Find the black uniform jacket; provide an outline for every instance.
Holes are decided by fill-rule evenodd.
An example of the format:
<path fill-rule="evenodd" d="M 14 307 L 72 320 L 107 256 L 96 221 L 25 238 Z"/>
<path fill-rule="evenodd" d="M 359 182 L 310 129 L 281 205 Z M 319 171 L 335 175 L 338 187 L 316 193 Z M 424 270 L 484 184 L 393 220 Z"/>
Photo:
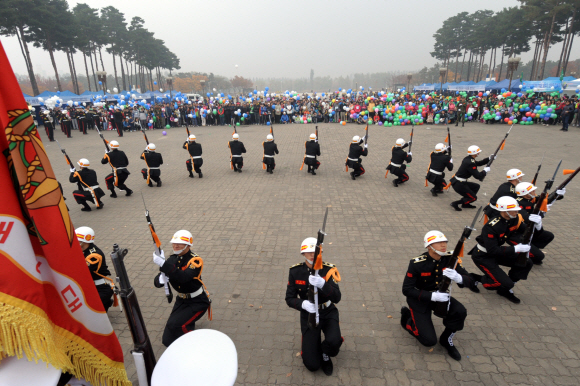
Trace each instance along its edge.
<path fill-rule="evenodd" d="M 195 141 L 189 142 L 191 141 L 186 141 L 183 146 L 184 149 L 187 149 L 191 157 L 197 157 L 202 155 L 202 145 L 198 143 Z"/>
<path fill-rule="evenodd" d="M 228 144 L 229 147 L 232 155 L 237 155 L 241 157 L 242 153 L 246 153 L 246 150 L 244 146 L 243 142 L 231 140 Z M 238 158 L 240 157 L 235 157 Z"/>
<path fill-rule="evenodd" d="M 308 301 L 308 294 L 310 270 L 305 263 L 300 263 L 290 267 L 286 295 L 285 299 L 288 306 L 297 310 L 307 313 L 302 307 L 303 301 Z M 319 276 L 327 279 L 323 288 L 318 290 L 318 301 L 319 305 L 323 304 L 330 300 L 333 304 L 329 308 L 321 309 L 318 311 L 322 315 L 336 307 L 333 305 L 341 301 L 341 293 L 338 285 L 333 277 L 326 278 L 328 272 L 336 265 L 324 262 L 323 267 L 319 272 Z"/>
<path fill-rule="evenodd" d="M 480 161 L 476 161 L 475 159 L 468 155 L 463 159 L 461 164 L 458 170 L 454 176 L 459 177 L 465 179 L 472 177 L 476 179 L 481 181 L 486 175 L 486 171 L 478 172 L 477 167 L 487 164 L 489 162 L 489 158 L 486 158 Z"/>
<path fill-rule="evenodd" d="M 408 145 L 406 143 L 403 147 L 399 147 L 395 146 L 392 149 L 392 155 L 391 162 L 397 164 L 403 164 L 403 162 L 405 162 L 410 163 L 412 160 L 412 156 L 407 153 L 407 152 L 402 149 Z"/>
<path fill-rule="evenodd" d="M 515 190 L 515 186 L 509 181 L 502 183 L 497 190 L 490 200 L 490 204 L 494 206 L 496 205 L 497 201 L 500 197 L 507 196 L 517 199 L 517 195 Z"/>
<path fill-rule="evenodd" d="M 83 251 L 87 265 L 91 273 L 92 280 L 98 280 L 104 278 L 101 276 L 110 276 L 111 274 L 107 266 L 104 253 L 95 245 L 93 244 Z M 99 276 L 98 274 L 103 275 Z"/>
<path fill-rule="evenodd" d="M 201 274 L 203 267 L 203 261 L 198 255 L 189 251 L 181 256 L 173 254 L 167 258 L 164 264 L 159 270 L 167 276 L 172 287 L 180 293 L 191 293 L 197 291 L 203 285 L 201 281 Z M 209 300 L 204 290 L 200 295 L 194 299 L 206 299 L 209 303 Z M 158 276 L 155 280 L 157 286 L 158 280 Z"/>
<path fill-rule="evenodd" d="M 274 156 L 275 154 L 279 154 L 279 152 L 277 146 L 274 141 L 265 141 L 267 142 L 263 142 L 264 154 L 265 155 Z"/>
<path fill-rule="evenodd" d="M 448 171 L 453 171 L 453 163 L 450 162 L 451 158 L 449 155 L 444 152 L 438 153 L 432 152 L 430 156 L 430 162 L 429 169 L 435 170 L 435 171 L 443 173 L 447 167 Z"/>
<path fill-rule="evenodd" d="M 406 297 L 424 302 L 431 302 L 431 292 L 437 291 L 439 283 L 444 279 L 442 272 L 449 264 L 452 252 L 449 252 L 438 261 L 429 256 L 428 252 L 424 252 L 423 254 L 415 258 L 411 259 L 408 268 L 402 287 L 402 292 Z M 465 286 L 469 287 L 475 284 L 469 274 L 459 262 L 456 267 L 456 272 L 462 276 L 463 280 L 462 284 L 457 285 L 462 288 Z"/>
<path fill-rule="evenodd" d="M 149 168 L 154 167 L 158 167 L 163 164 L 163 160 L 162 155 L 156 152 L 148 151 L 144 151 L 141 156 L 140 158 L 145 160 L 147 165 Z"/>
<path fill-rule="evenodd" d="M 314 140 L 310 140 L 305 142 L 305 155 L 310 156 L 312 157 L 306 157 L 305 156 L 304 161 L 306 165 L 315 165 L 317 161 L 316 157 L 321 155 L 319 143 Z M 310 158 L 313 157 L 315 158 Z"/>
<path fill-rule="evenodd" d="M 82 168 L 75 172 L 71 173 L 69 178 L 69 182 L 73 183 L 77 183 L 79 190 L 83 190 L 84 185 L 81 183 L 81 179 L 89 187 L 98 185 L 97 175 L 95 171 L 91 169 L 86 168 Z M 74 175 L 78 172 L 78 176 Z"/>
<path fill-rule="evenodd" d="M 112 167 L 116 168 L 123 167 L 128 167 L 129 163 L 128 159 L 124 152 L 117 149 L 115 149 L 110 152 L 106 153 L 101 162 L 103 164 L 109 163 Z"/>
<path fill-rule="evenodd" d="M 483 251 L 476 245 L 469 253 L 473 255 L 479 255 L 483 253 L 496 258 L 515 258 L 516 256 L 514 245 L 506 243 L 508 239 L 517 240 L 524 233 L 526 226 L 522 215 L 518 214 L 515 219 L 506 220 L 498 214 L 497 216 L 491 218 L 484 226 L 480 235 L 476 239 L 477 243 L 485 248 L 487 252 Z"/>

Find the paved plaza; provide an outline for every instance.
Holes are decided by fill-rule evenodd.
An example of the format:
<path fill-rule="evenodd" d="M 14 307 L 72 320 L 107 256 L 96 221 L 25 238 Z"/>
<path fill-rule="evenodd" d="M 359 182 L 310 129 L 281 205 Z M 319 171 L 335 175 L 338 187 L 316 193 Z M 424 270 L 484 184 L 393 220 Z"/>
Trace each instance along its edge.
<path fill-rule="evenodd" d="M 132 197 L 103 198 L 103 210 L 82 213 L 71 195 L 76 186 L 68 183 L 69 171 L 56 142 L 48 142 L 42 126 L 39 130 L 56 174 L 62 184 L 75 227 L 90 226 L 96 231 L 96 243 L 105 253 L 112 272 L 109 254 L 114 242 L 129 250 L 126 263 L 158 359 L 164 351 L 160 338 L 173 305 L 167 303 L 163 290 L 154 288 L 153 279 L 159 268 L 152 262 L 153 243 L 145 220 L 141 191 L 166 252 L 171 249 L 169 241 L 175 230 L 188 229 L 194 236 L 193 250 L 204 259 L 203 279 L 212 297 L 213 322 L 203 317 L 196 327 L 221 330 L 236 343 L 239 365 L 237 385 L 578 385 L 580 376 L 580 324 L 578 251 L 580 247 L 580 176 L 567 189 L 566 198 L 552 207 L 543 224 L 556 235 L 555 241 L 545 249 L 544 265 L 534 267 L 527 281 L 519 282 L 514 290 L 523 302 L 517 306 L 489 290 L 478 294 L 454 286 L 452 295 L 464 304 L 468 312 L 465 328 L 454 340 L 463 357 L 460 362 L 452 360 L 441 346 L 424 347 L 400 327 L 400 307 L 407 304 L 401 290 L 409 260 L 423 252 L 423 235 L 434 228 L 445 232 L 452 248 L 476 211 L 455 212 L 448 204 L 459 197 L 453 190 L 434 198 L 424 184 L 431 150 L 446 138 L 446 126 L 416 126 L 408 182 L 395 189 L 392 175 L 383 178 L 396 138 L 409 139 L 411 127 L 369 127 L 369 156 L 362 160 L 367 173 L 353 182 L 345 171 L 344 163 L 352 136 L 365 134 L 363 125 L 320 124 L 321 166 L 316 177 L 300 170 L 305 142 L 315 125 L 275 125 L 274 134 L 279 151 L 273 176 L 262 171 L 262 144 L 270 128 L 263 126 L 237 127 L 247 150 L 241 175 L 230 170 L 228 145 L 233 127 L 190 127 L 203 147 L 203 178 L 188 178 L 185 162 L 188 157 L 182 146 L 187 136 L 185 127 L 168 129 L 166 137 L 158 130 L 146 132 L 150 141 L 156 144 L 166 163 L 161 167 L 162 188 L 147 187 L 139 171 L 146 165 L 138 158 L 146 145 L 141 132 L 127 133 L 121 139 L 112 131 L 103 132 L 107 140 L 117 139 L 130 160 L 127 184 L 135 192 Z M 334 363 L 334 374 L 329 378 L 320 370 L 313 374 L 302 365 L 299 313 L 284 302 L 289 267 L 301 261 L 300 242 L 320 229 L 325 207 L 330 206 L 323 259 L 337 265 L 341 275 L 340 325 L 345 341 Z M 574 128 L 563 134 L 557 126 L 516 126 L 482 186 L 476 204 L 485 205 L 511 167 L 521 168 L 530 182 L 544 151 L 545 157 L 539 181 L 547 179 L 562 158 L 562 170 L 580 167 L 580 131 Z M 453 157 L 457 168 L 469 145 L 478 144 L 484 158 L 494 152 L 509 126 L 468 123 L 464 128 L 452 126 Z M 105 148 L 95 130 L 66 139 L 58 126 L 55 135 L 74 161 L 88 157 L 102 187 L 110 168 L 100 163 Z M 129 378 L 137 385 L 130 332 L 124 314 L 114 307 L 108 313 L 123 348 Z M 481 221 L 464 250 L 471 250 L 482 227 Z M 468 271 L 480 273 L 467 254 L 463 264 Z M 437 333 L 443 332 L 441 319 L 433 317 Z M 196 347 L 191 355 L 202 356 L 204 347 Z M 559 171 L 556 185 L 565 179 Z"/>

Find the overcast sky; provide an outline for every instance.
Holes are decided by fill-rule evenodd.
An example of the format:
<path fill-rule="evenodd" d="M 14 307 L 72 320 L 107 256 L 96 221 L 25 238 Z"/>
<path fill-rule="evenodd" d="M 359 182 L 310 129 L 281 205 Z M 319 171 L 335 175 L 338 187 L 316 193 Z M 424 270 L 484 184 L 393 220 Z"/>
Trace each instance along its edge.
<path fill-rule="evenodd" d="M 177 1 L 141 0 L 121 1 L 97 0 L 80 1 L 69 0 L 70 9 L 81 1 L 96 9 L 112 5 L 124 13 L 128 22 L 135 16 L 143 17 L 146 27 L 160 39 L 181 59 L 181 71 L 211 72 L 229 77 L 236 75 L 247 77 L 309 77 L 310 69 L 314 69 L 315 76 L 335 76 L 396 70 L 405 71 L 419 70 L 424 66 L 431 66 L 437 61 L 429 55 L 434 43 L 433 35 L 445 19 L 464 11 L 472 13 L 479 7 L 495 11 L 520 4 L 515 0 L 488 0 L 484 2 L 457 0 L 360 0 L 356 1 L 338 0 L 297 0 L 289 2 L 261 0 Z M 26 74 L 25 64 L 16 37 L 0 38 L 16 73 Z M 48 53 L 30 46 L 33 65 L 37 74 L 54 77 Z M 65 53 L 57 52 L 55 56 L 59 73 L 69 73 Z M 561 48 L 560 43 L 550 49 L 548 59 L 558 60 Z M 112 58 L 103 52 L 107 72 L 113 73 Z M 78 72 L 85 73 L 81 54 L 75 57 Z M 570 59 L 580 57 L 580 43 L 575 43 Z M 533 51 L 523 55 L 524 62 L 532 59 Z"/>

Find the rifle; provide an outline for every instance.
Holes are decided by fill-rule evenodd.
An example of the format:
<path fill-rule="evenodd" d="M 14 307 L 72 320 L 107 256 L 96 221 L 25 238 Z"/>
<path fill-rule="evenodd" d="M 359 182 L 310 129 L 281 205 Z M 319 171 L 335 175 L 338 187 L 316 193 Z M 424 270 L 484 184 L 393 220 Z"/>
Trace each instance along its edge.
<path fill-rule="evenodd" d="M 322 229 L 318 231 L 316 248 L 315 248 L 313 265 L 310 271 L 311 275 L 319 276 L 318 271 L 323 268 L 322 261 L 321 250 L 321 246 L 323 243 L 325 234 L 325 228 L 327 220 L 328 212 L 328 206 L 325 212 Z M 314 303 L 316 308 L 316 314 L 310 313 L 308 319 L 308 324 L 311 329 L 316 329 L 319 323 L 318 296 L 318 288 L 309 284 L 308 295 L 308 301 Z"/>
<path fill-rule="evenodd" d="M 547 212 L 547 208 L 548 198 L 547 200 L 548 191 L 551 189 L 562 161 L 561 159 L 553 175 L 552 179 L 546 181 L 546 184 L 543 191 L 538 198 L 531 213 L 529 214 L 538 214 L 542 211 L 543 212 Z M 523 237 L 522 244 L 530 245 L 534 232 L 535 226 L 535 222 L 529 221 L 526 227 Z M 529 256 L 529 252 L 526 253 L 520 252 L 517 257 L 515 265 L 522 267 L 526 265 Z"/>
<path fill-rule="evenodd" d="M 160 256 L 161 254 L 161 243 L 157 235 L 153 225 L 148 211 L 144 199 L 143 194 L 141 193 L 145 209 L 145 214 L 148 225 L 154 242 L 156 247 L 156 254 Z M 166 297 L 169 303 L 171 303 L 173 298 L 173 294 L 169 285 L 168 280 L 164 273 L 160 273 L 161 277 L 163 278 Z"/>
<path fill-rule="evenodd" d="M 451 139 L 450 133 L 450 130 L 448 126 L 447 127 L 447 131 L 448 133 L 446 138 L 444 142 L 449 143 L 448 149 L 448 153 L 451 158 L 452 154 Z"/>
<path fill-rule="evenodd" d="M 186 124 L 186 128 L 188 137 L 189 139 L 190 133 L 190 132 L 188 127 Z"/>
<path fill-rule="evenodd" d="M 104 138 L 103 134 L 99 131 L 98 127 L 95 126 L 96 129 L 99 135 L 103 141 L 105 145 L 107 152 L 111 152 L 108 141 L 104 139 Z"/>
<path fill-rule="evenodd" d="M 75 168 L 72 162 L 69 157 L 65 151 L 60 145 L 60 144 L 57 139 L 56 141 L 60 149 L 64 156 L 67 163 L 70 167 L 74 169 Z"/>
<path fill-rule="evenodd" d="M 475 225 L 479 216 L 482 211 L 483 207 L 480 206 L 470 226 L 466 226 L 453 252 L 446 268 L 456 269 L 460 257 L 463 257 L 464 248 L 464 244 L 474 230 Z M 434 310 L 434 315 L 441 317 L 446 317 L 448 312 L 450 302 L 436 302 Z M 449 289 L 451 285 L 451 279 L 444 276 L 438 287 L 438 292 L 446 293 Z"/>
<path fill-rule="evenodd" d="M 556 188 L 556 192 L 558 190 L 564 189 L 571 181 L 580 171 L 580 167 L 575 170 L 571 169 L 564 169 L 563 171 L 563 175 L 567 175 L 570 174 L 570 176 Z M 560 196 L 554 191 L 548 196 L 548 204 L 551 204 L 558 199 L 559 199 Z"/>
<path fill-rule="evenodd" d="M 545 152 L 540 163 L 538 166 L 537 170 L 533 179 L 531 183 L 533 185 L 535 185 L 541 168 L 543 161 L 543 160 L 545 156 Z"/>
<path fill-rule="evenodd" d="M 147 145 L 149 145 L 149 142 L 146 134 L 143 128 L 141 128 L 142 134 L 143 132 L 144 138 L 145 140 Z"/>
<path fill-rule="evenodd" d="M 411 152 L 412 145 L 412 141 L 414 132 L 414 125 L 413 125 L 411 134 L 410 135 L 410 139 L 408 143 L 409 144 L 409 148 L 408 152 Z"/>
<path fill-rule="evenodd" d="M 138 380 L 140 385 L 150 385 L 153 371 L 156 364 L 156 359 L 153 350 L 142 315 L 135 291 L 130 283 L 126 269 L 123 261 L 128 252 L 128 249 L 120 249 L 118 244 L 114 244 L 111 256 L 112 261 L 117 277 L 120 289 L 119 294 L 124 308 L 127 321 L 132 335 L 134 347 L 132 352 L 137 371 Z"/>
<path fill-rule="evenodd" d="M 500 143 L 500 144 L 496 150 L 493 154 L 494 156 L 490 158 L 486 166 L 486 167 L 490 167 L 495 159 L 496 158 L 497 158 L 499 151 L 504 149 L 507 138 L 511 131 L 513 127 L 513 123 L 512 125 L 508 131 L 507 132 L 505 136 Z M 484 178 L 487 176 L 485 175 L 482 177 Z"/>
<path fill-rule="evenodd" d="M 368 125 L 367 123 L 365 130 L 365 142 L 364 140 L 365 145 L 367 145 L 368 137 Z"/>
<path fill-rule="evenodd" d="M 271 122 L 270 120 L 270 133 L 272 136 L 274 141 L 273 126 Z"/>
<path fill-rule="evenodd" d="M 318 134 L 319 136 L 318 131 L 318 127 L 317 125 L 315 129 L 316 141 L 318 141 Z"/>

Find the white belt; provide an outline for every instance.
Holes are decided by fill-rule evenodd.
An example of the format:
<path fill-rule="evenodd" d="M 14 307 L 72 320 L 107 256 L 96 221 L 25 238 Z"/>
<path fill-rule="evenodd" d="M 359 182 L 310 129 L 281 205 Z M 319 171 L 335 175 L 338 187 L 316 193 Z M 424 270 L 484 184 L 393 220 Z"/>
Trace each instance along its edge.
<path fill-rule="evenodd" d="M 429 172 L 439 175 L 442 175 L 442 172 L 439 172 L 432 169 L 429 169 Z"/>
<path fill-rule="evenodd" d="M 487 249 L 482 246 L 479 244 L 477 244 L 477 248 L 482 251 L 482 252 L 487 253 Z"/>
<path fill-rule="evenodd" d="M 106 284 L 106 283 L 105 279 L 97 279 L 99 280 L 94 280 L 95 285 L 99 285 Z"/>
<path fill-rule="evenodd" d="M 455 179 L 461 182 L 465 182 L 468 180 L 466 179 L 455 176 Z"/>
<path fill-rule="evenodd" d="M 232 155 L 232 157 L 242 157 L 242 155 Z"/>
<path fill-rule="evenodd" d="M 264 157 L 274 158 L 274 156 L 272 155 L 265 155 L 264 153 Z"/>
<path fill-rule="evenodd" d="M 356 159 L 353 159 L 349 158 L 347 159 L 354 162 L 358 162 L 360 160 Z"/>
<path fill-rule="evenodd" d="M 121 170 L 126 169 L 126 167 L 116 167 L 117 170 Z"/>
<path fill-rule="evenodd" d="M 402 164 L 396 164 L 392 162 L 390 163 L 392 166 L 399 167 L 400 169 L 401 165 Z"/>
<path fill-rule="evenodd" d="M 197 291 L 190 293 L 182 294 L 184 293 L 178 293 L 178 297 L 185 298 L 183 299 L 187 298 L 187 295 L 189 295 L 189 299 L 194 298 L 200 295 L 203 291 L 203 286 L 201 286 Z"/>
<path fill-rule="evenodd" d="M 82 187 L 84 191 L 90 191 L 90 189 L 94 190 L 100 187 L 98 186 L 100 185 L 95 185 L 97 186 L 91 186 L 90 188 L 83 186 Z"/>
<path fill-rule="evenodd" d="M 332 304 L 332 303 L 329 299 L 328 301 L 319 305 L 320 308 L 322 309 L 330 307 Z"/>
<path fill-rule="evenodd" d="M 201 156 L 193 156 L 190 158 L 195 159 L 200 159 L 203 157 Z"/>
<path fill-rule="evenodd" d="M 149 167 L 148 169 L 153 170 L 157 170 L 161 168 L 157 167 Z"/>
<path fill-rule="evenodd" d="M 309 155 L 305 155 L 305 157 L 310 158 L 317 158 L 315 156 Z"/>

